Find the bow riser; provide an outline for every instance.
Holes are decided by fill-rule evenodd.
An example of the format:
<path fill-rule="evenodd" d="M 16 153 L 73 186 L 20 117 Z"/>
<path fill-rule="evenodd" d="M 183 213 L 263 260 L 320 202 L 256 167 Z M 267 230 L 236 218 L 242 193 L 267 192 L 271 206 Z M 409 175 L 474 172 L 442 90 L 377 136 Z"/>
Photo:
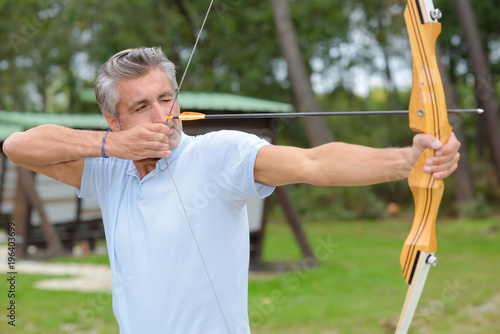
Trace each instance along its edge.
<path fill-rule="evenodd" d="M 441 199 L 444 191 L 444 183 L 440 180 L 435 180 L 427 175 L 427 179 L 423 179 L 416 172 L 409 177 L 409 183 L 415 202 L 415 215 L 412 227 L 403 247 L 400 258 L 400 263 L 402 268 L 405 281 L 410 285 L 414 275 L 416 262 L 418 251 L 429 253 L 437 252 L 437 244 L 435 228 L 435 224 Z"/>
<path fill-rule="evenodd" d="M 405 20 L 408 30 L 412 53 L 413 81 L 409 110 L 410 128 L 415 131 L 433 135 L 443 143 L 447 142 L 452 130 L 447 118 L 445 97 L 437 62 L 435 55 L 435 45 L 441 30 L 441 24 L 436 22 L 430 13 L 435 11 L 431 3 L 420 0 L 410 0 L 405 10 Z M 437 251 L 437 245 L 435 231 L 435 223 L 444 188 L 443 180 L 435 180 L 431 174 L 424 173 L 423 169 L 428 159 L 434 156 L 434 151 L 427 148 L 417 161 L 408 180 L 411 189 L 415 200 L 415 216 L 412 228 L 403 248 L 400 259 L 405 281 L 410 284 L 415 271 L 415 262 L 418 251 L 429 253 Z"/>
<path fill-rule="evenodd" d="M 441 111 L 446 109 L 445 97 L 436 60 L 434 56 L 430 57 L 427 53 L 434 55 L 435 43 L 435 39 L 431 41 L 423 40 L 421 34 L 418 39 L 411 43 L 413 52 L 413 45 L 418 43 L 418 47 L 427 49 L 432 52 L 421 52 L 416 51 L 412 58 L 412 69 L 413 73 L 412 86 L 409 108 L 409 120 L 410 128 L 414 131 L 424 133 L 431 133 L 438 136 L 441 125 L 446 127 L 447 121 L 447 113 Z M 436 23 L 428 23 L 424 30 L 428 30 L 433 34 L 441 31 L 441 25 Z M 431 44 L 425 47 L 423 43 Z"/>
<path fill-rule="evenodd" d="M 411 129 L 418 132 L 432 134 L 445 143 L 448 139 L 452 129 L 448 122 L 447 111 L 444 91 L 435 54 L 435 47 L 437 39 L 441 31 L 441 24 L 436 22 L 429 22 L 423 23 L 420 16 L 418 6 L 419 0 L 409 1 L 405 11 L 405 20 L 408 30 L 412 54 L 413 79 L 409 109 L 409 121 Z"/>

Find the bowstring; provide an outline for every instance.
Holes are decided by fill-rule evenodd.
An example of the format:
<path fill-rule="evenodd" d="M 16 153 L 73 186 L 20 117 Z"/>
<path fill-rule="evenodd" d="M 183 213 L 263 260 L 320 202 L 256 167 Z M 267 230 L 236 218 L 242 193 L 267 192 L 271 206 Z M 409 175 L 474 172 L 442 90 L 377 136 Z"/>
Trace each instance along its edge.
<path fill-rule="evenodd" d="M 229 334 L 231 334 L 230 328 L 225 315 L 217 293 L 212 279 L 210 274 L 200 247 L 193 228 L 188 216 L 186 209 L 184 205 L 177 186 L 172 174 L 169 164 L 167 162 L 167 168 L 171 177 L 174 187 L 178 195 L 179 201 L 183 210 L 187 222 L 192 235 L 199 254 L 206 273 L 220 311 L 224 321 Z"/>
<path fill-rule="evenodd" d="M 189 67 L 193 56 L 196 49 L 203 30 L 211 9 L 214 0 L 211 0 L 211 1 L 208 8 L 201 26 L 196 38 L 195 43 L 188 59 L 185 70 L 184 71 L 177 89 L 176 90 L 174 101 L 170 110 L 168 116 L 170 116 L 176 101 L 177 101 L 179 92 L 180 92 L 183 83 Z"/>
<path fill-rule="evenodd" d="M 169 172 L 171 179 L 177 194 L 189 228 L 197 249 L 208 279 L 216 300 L 223 319 L 225 323 L 228 333 L 231 334 L 230 328 L 219 298 L 205 260 L 195 233 L 189 218 L 187 211 L 180 195 L 180 192 L 174 179 L 173 174 L 171 170 L 170 165 L 167 160 L 167 168 Z M 175 97 L 170 110 L 168 116 L 171 116 L 172 111 L 178 99 L 178 95 L 180 91 L 192 59 L 202 33 L 209 14 L 214 0 L 211 0 L 200 29 L 198 33 L 192 50 L 190 55 L 180 82 L 176 91 Z"/>

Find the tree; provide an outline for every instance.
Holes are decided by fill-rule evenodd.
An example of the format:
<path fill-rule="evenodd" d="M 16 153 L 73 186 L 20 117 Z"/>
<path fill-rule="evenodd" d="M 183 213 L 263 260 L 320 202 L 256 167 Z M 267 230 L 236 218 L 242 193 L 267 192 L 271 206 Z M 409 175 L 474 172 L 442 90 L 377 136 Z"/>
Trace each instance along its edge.
<path fill-rule="evenodd" d="M 474 190 L 470 164 L 470 160 L 468 154 L 466 137 L 463 129 L 461 120 L 459 115 L 453 114 L 449 114 L 449 120 L 450 124 L 453 128 L 453 130 L 461 144 L 459 152 L 460 154 L 460 161 L 457 169 L 453 175 L 453 177 L 455 184 L 455 196 L 457 201 L 461 204 L 469 204 L 473 202 L 474 198 Z M 439 66 L 446 99 L 447 108 L 452 109 L 458 108 L 459 101 L 457 96 L 456 87 L 452 84 L 448 70 L 444 68 L 443 63 L 438 63 Z M 438 44 L 436 47 L 436 55 L 437 59 L 441 59 L 441 52 Z"/>
<path fill-rule="evenodd" d="M 283 54 L 287 61 L 289 74 L 293 96 L 299 111 L 306 112 L 315 112 L 320 111 L 319 104 L 313 91 L 310 79 L 310 75 L 305 65 L 298 45 L 294 27 L 291 18 L 288 0 L 271 0 L 276 27 Z M 313 117 L 305 117 L 304 121 L 310 142 L 312 146 L 317 146 L 332 141 L 333 137 L 325 122 L 321 118 Z"/>
<path fill-rule="evenodd" d="M 476 95 L 479 106 L 486 110 L 484 117 L 487 129 L 489 144 L 493 161 L 496 167 L 497 181 L 500 180 L 500 133 L 498 130 L 500 123 L 499 117 L 500 107 L 493 82 L 491 74 L 488 68 L 489 63 L 485 54 L 483 46 L 481 42 L 481 37 L 477 23 L 475 18 L 474 11 L 468 0 L 455 0 L 457 10 L 467 46 L 467 50 L 472 64 L 472 69 L 475 77 Z"/>

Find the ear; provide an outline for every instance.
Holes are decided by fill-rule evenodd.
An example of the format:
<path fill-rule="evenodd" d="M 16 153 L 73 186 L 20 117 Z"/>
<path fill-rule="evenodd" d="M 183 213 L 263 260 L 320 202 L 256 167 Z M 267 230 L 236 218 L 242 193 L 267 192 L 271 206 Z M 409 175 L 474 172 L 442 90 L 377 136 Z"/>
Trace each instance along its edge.
<path fill-rule="evenodd" d="M 121 127 L 119 120 L 118 121 L 117 117 L 104 114 L 104 116 L 110 128 L 113 132 L 121 131 L 122 130 Z"/>

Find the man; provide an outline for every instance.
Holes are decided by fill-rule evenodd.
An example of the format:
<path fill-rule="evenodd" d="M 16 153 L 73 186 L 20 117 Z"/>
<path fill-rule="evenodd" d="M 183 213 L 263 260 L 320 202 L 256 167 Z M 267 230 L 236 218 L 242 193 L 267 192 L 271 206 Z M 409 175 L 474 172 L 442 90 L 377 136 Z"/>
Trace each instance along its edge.
<path fill-rule="evenodd" d="M 459 143 L 453 134 L 444 146 L 434 136 L 419 134 L 414 137 L 413 148 L 377 149 L 337 142 L 309 149 L 270 145 L 255 136 L 234 131 L 221 131 L 195 137 L 184 135 L 180 120 L 166 120 L 167 114 L 178 115 L 180 111 L 175 98 L 176 83 L 174 66 L 158 48 L 140 48 L 119 52 L 103 65 L 95 84 L 96 98 L 112 132 L 81 131 L 48 124 L 11 136 L 4 144 L 4 151 L 14 163 L 74 186 L 81 197 L 91 197 L 98 201 L 101 207 L 113 279 L 113 309 L 122 333 L 249 333 L 247 298 L 249 243 L 246 204 L 250 198 L 270 196 L 275 186 L 301 182 L 323 186 L 363 185 L 407 178 L 416 160 L 426 147 L 435 149 L 435 157 L 429 159 L 424 170 L 438 179 L 448 176 L 457 168 Z"/>

